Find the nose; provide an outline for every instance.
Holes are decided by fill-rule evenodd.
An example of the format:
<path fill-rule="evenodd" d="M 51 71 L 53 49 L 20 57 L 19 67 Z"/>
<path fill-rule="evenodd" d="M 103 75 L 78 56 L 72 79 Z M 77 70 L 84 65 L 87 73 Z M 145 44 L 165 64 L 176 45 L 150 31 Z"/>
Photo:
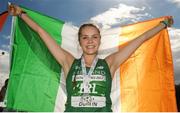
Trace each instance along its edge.
<path fill-rule="evenodd" d="M 92 37 L 88 37 L 88 43 L 92 43 L 93 42 L 93 38 Z"/>

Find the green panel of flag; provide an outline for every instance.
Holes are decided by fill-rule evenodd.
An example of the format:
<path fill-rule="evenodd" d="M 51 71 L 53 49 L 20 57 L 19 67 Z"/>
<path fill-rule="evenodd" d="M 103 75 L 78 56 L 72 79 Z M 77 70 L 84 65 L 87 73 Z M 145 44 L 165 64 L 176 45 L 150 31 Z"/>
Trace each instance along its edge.
<path fill-rule="evenodd" d="M 7 109 L 13 109 L 19 111 L 53 111 L 55 105 L 58 88 L 59 87 L 61 67 L 53 57 L 40 38 L 38 34 L 34 31 L 21 19 L 16 17 L 14 22 L 13 37 L 12 52 L 11 67 L 10 78 L 8 87 L 7 102 Z M 24 10 L 27 14 L 45 30 L 56 40 L 59 45 L 61 45 L 62 40 L 61 36 L 61 32 L 64 22 L 47 16 L 41 14 L 37 12 L 32 11 L 28 9 L 24 8 Z"/>

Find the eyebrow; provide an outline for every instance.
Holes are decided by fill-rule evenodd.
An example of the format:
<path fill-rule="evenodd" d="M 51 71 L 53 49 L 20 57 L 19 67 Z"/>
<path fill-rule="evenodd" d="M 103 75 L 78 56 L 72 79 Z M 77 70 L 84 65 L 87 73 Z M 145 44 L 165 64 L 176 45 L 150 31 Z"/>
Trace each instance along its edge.
<path fill-rule="evenodd" d="M 82 36 L 92 36 L 99 35 L 101 34 L 97 34 L 89 35 L 83 34 L 85 35 L 79 35 Z"/>

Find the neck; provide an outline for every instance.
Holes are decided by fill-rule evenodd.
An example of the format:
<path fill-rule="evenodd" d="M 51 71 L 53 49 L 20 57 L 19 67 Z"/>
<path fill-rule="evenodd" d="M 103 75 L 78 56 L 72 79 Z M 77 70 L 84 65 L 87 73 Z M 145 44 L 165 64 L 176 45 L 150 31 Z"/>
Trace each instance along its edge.
<path fill-rule="evenodd" d="M 94 58 L 95 60 L 96 54 L 94 55 L 87 55 L 83 54 L 83 55 L 85 62 L 86 67 L 90 67 L 92 65 Z"/>

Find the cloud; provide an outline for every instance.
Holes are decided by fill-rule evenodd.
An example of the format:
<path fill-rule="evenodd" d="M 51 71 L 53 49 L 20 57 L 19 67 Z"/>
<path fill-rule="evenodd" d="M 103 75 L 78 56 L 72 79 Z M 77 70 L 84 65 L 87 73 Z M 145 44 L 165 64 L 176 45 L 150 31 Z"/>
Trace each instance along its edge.
<path fill-rule="evenodd" d="M 5 39 L 10 39 L 11 36 L 9 35 L 2 35 L 2 38 Z"/>
<path fill-rule="evenodd" d="M 1 88 L 4 84 L 6 79 L 9 78 L 8 74 L 4 73 L 0 73 L 0 90 Z"/>
<path fill-rule="evenodd" d="M 174 64 L 177 66 L 174 68 L 179 68 L 177 69 L 180 74 L 179 67 L 180 69 L 180 58 L 175 58 L 174 60 Z"/>
<path fill-rule="evenodd" d="M 177 59 L 176 62 L 180 63 L 180 59 Z"/>
<path fill-rule="evenodd" d="M 180 0 L 167 0 L 172 3 L 173 3 L 179 7 L 180 7 Z"/>
<path fill-rule="evenodd" d="M 9 72 L 9 53 L 7 51 L 1 50 L 0 51 L 0 73 L 8 74 Z M 4 56 L 3 54 L 2 56 L 2 52 L 5 52 Z"/>
<path fill-rule="evenodd" d="M 9 50 L 10 49 L 10 45 L 5 45 L 5 44 L 1 46 L 2 49 Z"/>
<path fill-rule="evenodd" d="M 178 84 L 180 83 L 180 76 L 179 78 L 180 70 L 179 72 L 180 64 L 180 53 L 179 55 L 180 51 L 180 29 L 174 28 L 169 28 L 168 30 L 169 32 L 171 45 L 173 57 L 173 61 L 175 73 L 175 83 Z"/>
<path fill-rule="evenodd" d="M 180 52 L 180 29 L 174 28 L 169 28 L 169 32 L 171 44 L 172 50 L 174 52 Z"/>
<path fill-rule="evenodd" d="M 0 89 L 2 87 L 6 79 L 9 78 L 9 53 L 7 51 L 1 50 L 0 51 Z M 4 56 L 3 54 L 2 56 L 2 52 L 5 52 Z"/>
<path fill-rule="evenodd" d="M 119 4 L 118 6 L 119 7 L 111 8 L 108 10 L 96 16 L 91 18 L 90 20 L 99 24 L 105 29 L 105 28 L 109 28 L 114 25 L 118 24 L 122 24 L 135 22 L 139 21 L 145 17 L 152 17 L 151 15 L 145 12 L 145 7 L 140 8 L 132 6 L 130 6 L 123 4 Z"/>
<path fill-rule="evenodd" d="M 4 44 L 0 45 L 0 49 L 1 48 L 5 50 L 9 50 L 10 48 L 9 42 L 8 44 L 2 43 Z M 10 35 L 2 35 L 1 40 L 4 40 L 9 41 L 11 37 Z"/>
<path fill-rule="evenodd" d="M 180 58 L 177 58 L 175 61 L 175 62 L 178 67 L 179 68 L 180 66 Z M 179 69 L 178 69 L 178 70 L 179 70 Z"/>

